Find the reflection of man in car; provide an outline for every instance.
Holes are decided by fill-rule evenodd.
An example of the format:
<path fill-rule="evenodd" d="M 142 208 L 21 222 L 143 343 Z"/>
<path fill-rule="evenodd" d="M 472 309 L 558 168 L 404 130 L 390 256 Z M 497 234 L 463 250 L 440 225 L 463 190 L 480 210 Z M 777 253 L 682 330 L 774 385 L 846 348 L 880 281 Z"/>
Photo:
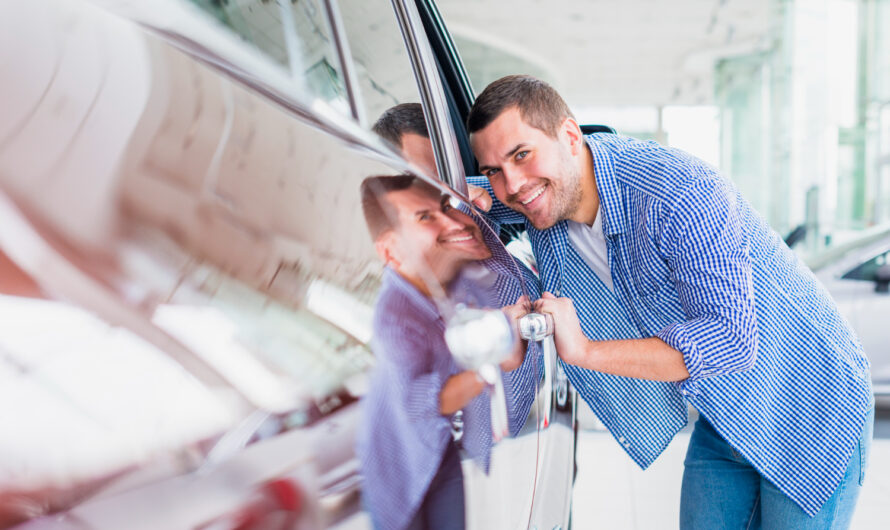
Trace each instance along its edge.
<path fill-rule="evenodd" d="M 414 164 L 428 175 L 433 176 L 438 176 L 434 155 L 421 104 L 417 103 L 404 103 L 392 107 L 383 113 L 373 126 L 373 131 L 386 140 L 400 151 L 406 160 Z"/>
<path fill-rule="evenodd" d="M 464 528 L 463 483 L 459 452 L 451 436 L 451 416 L 475 400 L 485 399 L 486 386 L 475 373 L 458 369 L 444 341 L 444 324 L 435 302 L 458 277 L 464 265 L 493 256 L 471 216 L 451 207 L 450 201 L 431 185 L 414 176 L 369 177 L 362 184 L 362 209 L 379 255 L 387 264 L 375 312 L 373 349 L 378 362 L 365 400 L 363 422 L 359 437 L 359 450 L 365 482 L 365 500 L 377 528 Z M 523 349 L 518 344 L 514 354 L 501 365 L 503 370 L 514 370 L 523 360 Z M 465 417 L 466 422 L 487 420 Z"/>
<path fill-rule="evenodd" d="M 688 447 L 681 499 L 681 527 L 843 528 L 849 524 L 864 474 L 874 412 L 867 361 L 856 338 L 821 285 L 729 183 L 707 164 L 681 151 L 611 134 L 583 135 L 565 102 L 550 86 L 529 76 L 510 76 L 492 83 L 477 99 L 467 119 L 471 143 L 484 177 L 474 182 L 496 196 L 474 191 L 498 222 L 525 222 L 547 291 L 537 308 L 554 316 L 557 347 L 571 381 L 634 461 L 645 469 L 686 423 L 686 402 L 702 413 Z"/>

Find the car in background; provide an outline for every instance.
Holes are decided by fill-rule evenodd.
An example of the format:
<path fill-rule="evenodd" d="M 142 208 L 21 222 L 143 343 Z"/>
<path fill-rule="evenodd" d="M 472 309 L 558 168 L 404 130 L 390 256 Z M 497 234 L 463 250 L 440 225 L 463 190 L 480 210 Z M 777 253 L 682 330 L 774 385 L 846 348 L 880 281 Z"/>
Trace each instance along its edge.
<path fill-rule="evenodd" d="M 431 0 L 45 0 L 0 4 L 0 194 L 0 272 L 36 287 L 0 295 L 0 352 L 0 401 L 6 422 L 0 438 L 0 527 L 25 521 L 22 528 L 367 528 L 358 500 L 361 483 L 353 448 L 360 401 L 374 360 L 368 348 L 372 310 L 382 271 L 364 227 L 357 189 L 364 175 L 419 172 L 369 131 L 380 112 L 397 103 L 422 101 L 429 125 L 443 192 L 461 198 L 474 164 L 463 123 L 474 95 L 447 31 Z M 488 476 L 465 460 L 469 528 L 567 528 L 574 474 L 575 407 L 565 379 L 544 370 L 536 403 L 522 433 L 495 446 Z"/>
<path fill-rule="evenodd" d="M 876 395 L 885 398 L 890 397 L 890 313 L 890 232 L 884 231 L 869 235 L 862 240 L 838 248 L 812 264 L 817 276 L 826 287 L 837 304 L 841 312 L 854 328 L 870 361 L 872 378 Z"/>

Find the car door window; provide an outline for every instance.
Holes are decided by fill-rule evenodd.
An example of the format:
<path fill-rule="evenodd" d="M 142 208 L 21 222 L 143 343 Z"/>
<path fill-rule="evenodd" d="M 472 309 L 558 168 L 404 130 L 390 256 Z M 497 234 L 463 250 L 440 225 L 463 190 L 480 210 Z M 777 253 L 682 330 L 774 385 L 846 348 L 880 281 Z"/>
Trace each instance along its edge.
<path fill-rule="evenodd" d="M 404 41 L 389 0 L 340 0 L 339 6 L 356 71 L 364 112 L 369 125 L 373 124 L 385 110 L 397 104 L 421 102 L 420 95 Z"/>
<path fill-rule="evenodd" d="M 334 43 L 327 13 L 322 3 L 317 0 L 284 1 L 256 0 L 190 0 L 195 4 L 214 17 L 223 25 L 250 46 L 288 70 L 301 92 L 323 100 L 345 113 L 350 111 L 342 69 Z"/>

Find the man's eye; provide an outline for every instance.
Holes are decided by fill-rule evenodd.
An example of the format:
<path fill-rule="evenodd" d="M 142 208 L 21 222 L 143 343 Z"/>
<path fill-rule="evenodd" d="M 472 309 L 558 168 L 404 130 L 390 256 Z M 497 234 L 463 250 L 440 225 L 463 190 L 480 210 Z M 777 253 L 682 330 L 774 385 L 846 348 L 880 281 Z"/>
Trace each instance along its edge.
<path fill-rule="evenodd" d="M 527 151 L 521 151 L 516 154 L 516 159 L 519 160 L 526 158 L 530 151 L 525 150 Z"/>
<path fill-rule="evenodd" d="M 499 171 L 499 169 L 493 168 L 494 169 L 489 169 L 485 171 L 485 176 L 490 178 L 491 177 L 496 175 Z"/>
<path fill-rule="evenodd" d="M 423 213 L 425 214 L 421 214 L 418 216 L 418 220 L 423 221 L 429 220 L 431 218 L 430 214 Z"/>

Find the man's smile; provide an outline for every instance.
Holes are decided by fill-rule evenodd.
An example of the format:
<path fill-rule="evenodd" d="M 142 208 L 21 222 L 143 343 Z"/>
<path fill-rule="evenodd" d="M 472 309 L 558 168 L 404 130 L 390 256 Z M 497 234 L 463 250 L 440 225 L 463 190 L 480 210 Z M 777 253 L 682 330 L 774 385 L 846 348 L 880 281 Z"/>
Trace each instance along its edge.
<path fill-rule="evenodd" d="M 444 240 L 449 243 L 454 243 L 468 241 L 475 239 L 472 235 L 466 235 L 468 236 L 451 238 Z"/>
<path fill-rule="evenodd" d="M 528 206 L 530 205 L 543 194 L 546 188 L 546 185 L 542 185 L 535 190 L 529 195 L 525 198 L 518 201 L 524 206 Z"/>
<path fill-rule="evenodd" d="M 466 229 L 456 233 L 450 234 L 439 239 L 444 243 L 461 243 L 469 241 L 474 241 L 477 239 L 475 234 L 471 229 Z"/>

